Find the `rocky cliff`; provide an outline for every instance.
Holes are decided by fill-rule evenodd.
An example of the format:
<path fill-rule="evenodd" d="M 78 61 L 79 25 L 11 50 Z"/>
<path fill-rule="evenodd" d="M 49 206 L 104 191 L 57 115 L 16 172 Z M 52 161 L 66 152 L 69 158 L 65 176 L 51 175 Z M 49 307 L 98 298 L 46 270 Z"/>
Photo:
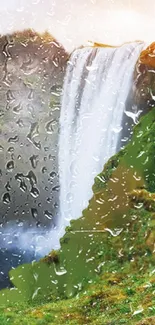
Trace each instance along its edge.
<path fill-rule="evenodd" d="M 64 49 L 51 35 L 46 32 L 42 35 L 31 30 L 27 30 L 22 32 L 17 32 L 11 35 L 2 36 L 0 39 L 0 132 L 1 136 L 0 145 L 0 189 L 1 207 L 0 222 L 5 226 L 13 220 L 20 226 L 47 226 L 52 224 L 57 213 L 58 203 L 58 193 L 59 189 L 58 178 L 57 150 L 58 138 L 58 124 L 60 109 L 60 99 L 63 81 L 68 55 Z"/>
<path fill-rule="evenodd" d="M 155 43 L 152 43 L 152 44 L 142 51 L 136 66 L 135 73 L 134 83 L 133 87 L 134 97 L 135 104 L 143 111 L 144 110 L 145 112 L 149 109 L 155 105 L 155 74 Z"/>

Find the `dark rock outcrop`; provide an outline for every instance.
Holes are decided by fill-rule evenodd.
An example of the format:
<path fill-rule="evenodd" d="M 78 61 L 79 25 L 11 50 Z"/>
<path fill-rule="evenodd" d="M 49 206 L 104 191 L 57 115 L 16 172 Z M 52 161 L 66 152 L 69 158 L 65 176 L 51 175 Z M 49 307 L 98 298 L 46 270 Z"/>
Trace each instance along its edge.
<path fill-rule="evenodd" d="M 134 82 L 134 88 L 133 86 L 134 94 L 134 100 L 139 109 L 144 110 L 145 112 L 151 108 L 154 107 L 155 103 L 155 43 L 152 43 L 152 44 L 142 51 L 138 61 L 137 62 L 135 71 Z"/>

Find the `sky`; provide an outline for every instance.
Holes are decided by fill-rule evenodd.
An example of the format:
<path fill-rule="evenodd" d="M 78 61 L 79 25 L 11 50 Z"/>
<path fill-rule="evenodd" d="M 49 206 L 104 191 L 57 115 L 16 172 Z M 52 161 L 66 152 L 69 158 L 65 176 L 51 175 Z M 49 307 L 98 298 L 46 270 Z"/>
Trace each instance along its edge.
<path fill-rule="evenodd" d="M 114 45 L 118 45 L 124 42 L 138 40 L 143 40 L 148 43 L 155 40 L 154 32 L 155 28 L 155 0 L 4 0 L 0 0 L 0 34 L 11 33 L 16 30 L 20 30 L 28 28 L 32 28 L 40 32 L 47 30 L 62 43 L 67 50 L 71 51 L 75 48 L 81 45 L 86 45 L 88 41 L 104 43 Z"/>

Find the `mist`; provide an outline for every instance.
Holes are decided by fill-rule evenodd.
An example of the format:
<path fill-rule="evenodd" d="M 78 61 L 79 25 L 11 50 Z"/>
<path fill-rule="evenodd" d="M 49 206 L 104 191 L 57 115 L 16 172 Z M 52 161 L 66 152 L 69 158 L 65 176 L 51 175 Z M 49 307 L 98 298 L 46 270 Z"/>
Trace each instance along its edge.
<path fill-rule="evenodd" d="M 86 1 L 78 0 L 52 0 L 48 1 L 42 0 L 8 0 L 4 2 L 6 3 L 0 2 L 0 17 L 1 21 L 0 28 L 0 34 L 11 33 L 16 30 L 22 30 L 28 28 L 32 28 L 41 32 L 47 30 L 63 44 L 67 50 L 72 51 L 74 48 L 87 43 L 88 40 L 104 43 L 116 45 L 129 41 L 142 40 L 149 42 L 153 41 L 154 37 L 153 32 L 155 25 L 154 19 L 155 9 L 155 4 L 153 0 L 149 1 L 143 0 L 144 1 L 137 0 L 119 1 L 84 0 Z"/>

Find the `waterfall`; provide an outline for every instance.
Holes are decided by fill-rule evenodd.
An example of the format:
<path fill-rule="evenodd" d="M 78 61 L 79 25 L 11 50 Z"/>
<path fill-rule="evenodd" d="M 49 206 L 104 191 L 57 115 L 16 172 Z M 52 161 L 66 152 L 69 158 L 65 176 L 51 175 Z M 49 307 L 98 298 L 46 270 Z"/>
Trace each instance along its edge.
<path fill-rule="evenodd" d="M 92 186 L 96 175 L 102 171 L 105 163 L 118 149 L 118 142 L 122 128 L 122 121 L 127 97 L 131 89 L 133 78 L 133 74 L 138 57 L 144 45 L 139 42 L 135 42 L 116 48 L 84 48 L 75 50 L 72 54 L 68 64 L 64 85 L 61 111 L 60 122 L 59 155 L 60 191 L 60 206 L 61 222 L 64 226 L 68 224 L 71 219 L 75 219 L 81 216 L 83 209 L 87 207 L 89 199 L 92 197 Z"/>

